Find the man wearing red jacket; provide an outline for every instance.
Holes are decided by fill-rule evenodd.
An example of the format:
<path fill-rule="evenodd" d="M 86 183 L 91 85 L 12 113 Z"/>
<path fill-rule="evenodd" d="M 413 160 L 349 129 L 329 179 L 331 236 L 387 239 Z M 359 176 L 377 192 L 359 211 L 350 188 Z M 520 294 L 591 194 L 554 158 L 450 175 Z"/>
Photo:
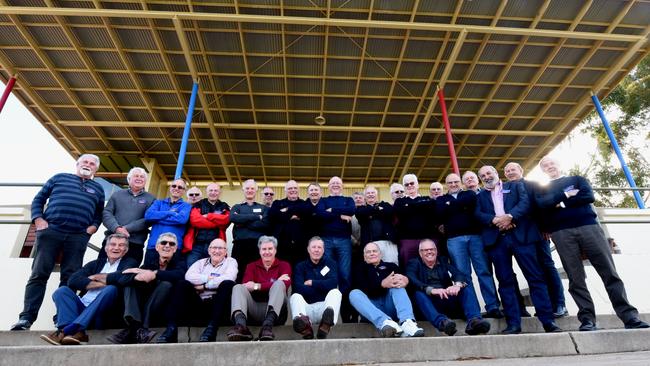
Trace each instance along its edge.
<path fill-rule="evenodd" d="M 219 238 L 226 240 L 225 230 L 230 223 L 230 208 L 228 204 L 219 200 L 221 191 L 220 185 L 216 183 L 210 183 L 206 189 L 207 197 L 195 203 L 190 213 L 189 226 L 186 234 L 183 240 L 183 248 L 182 253 L 186 255 L 186 262 L 188 267 L 198 260 L 209 257 L 208 248 L 209 244 L 215 239 Z"/>
<path fill-rule="evenodd" d="M 291 267 L 289 263 L 276 258 L 277 248 L 277 238 L 270 236 L 261 236 L 258 241 L 258 246 L 261 259 L 255 261 L 247 265 L 242 283 L 234 286 L 232 291 L 231 312 L 231 317 L 235 326 L 228 332 L 227 337 L 229 341 L 249 341 L 254 338 L 247 326 L 247 317 L 256 322 L 261 322 L 261 327 L 258 339 L 261 341 L 274 340 L 272 328 L 274 324 L 283 324 L 286 320 L 286 312 L 283 319 L 279 316 L 287 301 L 287 291 L 291 284 Z"/>

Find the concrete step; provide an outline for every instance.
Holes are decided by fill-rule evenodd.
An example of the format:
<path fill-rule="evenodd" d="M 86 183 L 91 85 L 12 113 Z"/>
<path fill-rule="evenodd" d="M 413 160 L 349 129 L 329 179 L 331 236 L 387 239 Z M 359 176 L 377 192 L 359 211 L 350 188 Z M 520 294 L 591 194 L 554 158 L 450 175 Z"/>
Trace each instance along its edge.
<path fill-rule="evenodd" d="M 338 324 L 333 327 L 328 338 L 333 339 L 381 338 L 380 334 L 372 325 L 365 323 L 359 324 Z M 44 331 L 34 330 L 23 332 L 0 331 L 0 346 L 16 346 L 39 345 L 46 344 L 40 338 L 40 334 L 47 334 L 55 329 Z M 179 343 L 196 342 L 203 331 L 203 327 L 179 327 Z M 291 324 L 273 327 L 276 340 L 302 340 L 301 336 L 292 330 Z M 110 344 L 105 338 L 119 331 L 114 329 L 106 330 L 88 330 L 91 345 Z M 598 320 L 598 326 L 602 329 L 618 329 L 623 328 L 622 322 L 614 315 L 599 315 Z M 539 321 L 534 318 L 522 318 L 522 333 L 543 333 L 544 331 Z M 555 320 L 564 331 L 577 331 L 580 324 L 575 316 L 569 316 Z M 421 321 L 417 323 L 425 330 L 426 337 L 448 337 L 440 332 L 428 322 Z M 506 327 L 505 319 L 487 319 L 491 324 L 490 334 L 498 335 L 500 331 Z M 466 322 L 462 320 L 454 320 L 457 324 L 457 331 L 456 336 L 465 335 Z M 217 341 L 226 341 L 226 333 L 230 327 L 224 326 L 219 328 L 217 335 Z M 250 326 L 251 331 L 256 337 L 260 327 Z M 650 314 L 642 314 L 641 319 L 650 320 Z M 165 328 L 154 328 L 158 335 L 162 333 Z M 313 330 L 317 330 L 316 325 Z"/>
<path fill-rule="evenodd" d="M 58 365 L 63 364 L 96 365 L 254 365 L 258 366 L 291 365 L 326 365 L 424 362 L 429 361 L 488 360 L 535 357 L 549 357 L 643 351 L 650 351 L 650 330 L 632 330 L 615 329 L 592 332 L 570 332 L 547 334 L 525 334 L 510 336 L 497 335 L 376 339 L 367 338 L 314 340 L 289 340 L 262 342 L 231 342 L 129 345 L 45 346 L 0 346 L 0 365 Z"/>

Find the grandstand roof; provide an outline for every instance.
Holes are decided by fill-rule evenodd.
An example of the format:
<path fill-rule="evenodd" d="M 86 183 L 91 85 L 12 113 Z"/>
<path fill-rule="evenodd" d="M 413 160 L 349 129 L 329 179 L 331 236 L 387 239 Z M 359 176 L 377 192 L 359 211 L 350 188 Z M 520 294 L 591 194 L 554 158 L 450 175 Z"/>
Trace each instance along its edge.
<path fill-rule="evenodd" d="M 105 172 L 125 172 L 142 158 L 155 158 L 169 179 L 174 175 L 193 80 L 199 80 L 199 92 L 183 173 L 191 180 L 240 182 L 250 177 L 261 181 L 324 180 L 337 174 L 347 182 L 393 182 L 406 172 L 416 173 L 421 181 L 441 180 L 451 169 L 436 89 L 443 89 L 461 170 L 518 161 L 527 168 L 557 144 L 593 109 L 589 99 L 592 92 L 604 97 L 650 50 L 650 1 L 596 0 L 479 0 L 212 0 L 208 1 L 62 0 L 0 0 L 0 78 L 4 81 L 17 74 L 15 93 L 56 139 L 75 156 L 85 151 L 101 155 Z M 323 126 L 314 123 L 317 115 L 326 118 Z"/>

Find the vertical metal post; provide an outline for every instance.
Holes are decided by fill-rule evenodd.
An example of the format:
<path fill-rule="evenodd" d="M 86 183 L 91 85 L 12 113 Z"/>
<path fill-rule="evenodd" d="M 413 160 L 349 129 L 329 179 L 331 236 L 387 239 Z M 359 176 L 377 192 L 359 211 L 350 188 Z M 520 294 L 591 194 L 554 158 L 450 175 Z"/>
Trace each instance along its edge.
<path fill-rule="evenodd" d="M 450 125 L 446 108 L 446 105 L 442 88 L 438 88 L 438 97 L 441 109 L 444 126 L 446 132 L 446 136 L 448 144 L 448 148 L 451 161 L 452 167 L 454 173 L 460 176 L 460 173 L 453 141 Z"/>
<path fill-rule="evenodd" d="M 0 112 L 2 111 L 9 96 L 15 84 L 16 80 L 15 76 L 12 76 L 9 80 L 2 95 L 0 99 Z"/>
<path fill-rule="evenodd" d="M 195 104 L 198 92 L 198 81 L 194 81 L 191 96 L 189 103 L 183 134 L 179 155 L 175 176 L 175 179 L 180 179 L 182 175 L 183 166 L 187 148 L 187 145 L 191 128 L 192 116 L 194 112 Z"/>
<path fill-rule="evenodd" d="M 631 188 L 636 188 L 636 184 L 626 163 L 623 156 L 619 146 L 608 121 L 603 111 L 602 107 L 596 94 L 593 92 L 591 98 L 601 119 L 603 124 L 611 143 L 614 150 L 619 160 L 627 180 Z M 640 209 L 646 209 L 642 198 L 638 190 L 633 190 L 634 197 L 639 208 Z"/>

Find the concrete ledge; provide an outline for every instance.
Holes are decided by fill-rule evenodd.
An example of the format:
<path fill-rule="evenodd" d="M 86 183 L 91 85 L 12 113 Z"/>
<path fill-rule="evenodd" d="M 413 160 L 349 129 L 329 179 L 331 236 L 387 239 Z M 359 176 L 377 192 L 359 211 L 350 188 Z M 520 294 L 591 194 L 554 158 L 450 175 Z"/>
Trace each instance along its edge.
<path fill-rule="evenodd" d="M 623 352 L 646 351 L 650 351 L 650 329 L 638 329 L 633 330 L 617 329 L 617 330 L 589 332 L 579 332 L 571 333 L 577 352 L 581 354 L 598 354 Z"/>

